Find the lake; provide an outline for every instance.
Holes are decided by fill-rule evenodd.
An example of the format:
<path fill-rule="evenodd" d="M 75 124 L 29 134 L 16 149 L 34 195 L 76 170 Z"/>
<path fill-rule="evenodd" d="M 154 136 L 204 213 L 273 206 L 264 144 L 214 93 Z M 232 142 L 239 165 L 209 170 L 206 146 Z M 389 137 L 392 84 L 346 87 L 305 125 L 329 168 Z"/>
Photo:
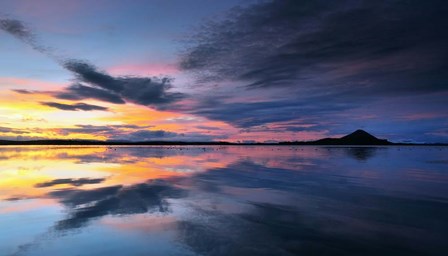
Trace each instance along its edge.
<path fill-rule="evenodd" d="M 141 147 L 51 146 L 0 147 L 0 255 L 296 255 L 448 255 L 448 148 L 423 146 L 355 147 L 267 146 L 155 146 Z"/>

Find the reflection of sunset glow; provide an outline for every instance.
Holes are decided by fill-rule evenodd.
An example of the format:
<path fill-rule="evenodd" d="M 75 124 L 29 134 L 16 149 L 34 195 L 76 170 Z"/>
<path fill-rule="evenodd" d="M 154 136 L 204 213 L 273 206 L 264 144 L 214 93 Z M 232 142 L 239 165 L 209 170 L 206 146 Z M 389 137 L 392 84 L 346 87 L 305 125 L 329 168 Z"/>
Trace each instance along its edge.
<path fill-rule="evenodd" d="M 399 151 L 394 147 L 356 147 L 270 146 L 111 146 L 1 146 L 0 152 L 0 224 L 7 230 L 17 227 L 33 234 L 23 241 L 45 246 L 38 238 L 36 243 L 33 237 L 46 237 L 58 244 L 76 229 L 86 242 L 99 237 L 123 236 L 128 243 L 141 236 L 164 240 L 168 244 L 179 242 L 189 244 L 184 238 L 198 237 L 202 243 L 205 235 L 194 235 L 205 228 L 207 235 L 214 234 L 208 230 L 217 229 L 216 236 L 228 236 L 227 231 L 232 230 L 245 234 L 245 227 L 255 230 L 261 226 L 272 232 L 277 223 L 287 223 L 292 227 L 300 226 L 303 221 L 297 222 L 299 214 L 315 223 L 324 215 L 335 221 L 341 221 L 340 216 L 350 216 L 342 225 L 349 230 L 358 230 L 351 220 L 356 217 L 363 226 L 369 228 L 378 224 L 367 217 L 371 208 L 357 202 L 368 202 L 387 215 L 402 216 L 403 212 L 394 206 L 412 207 L 405 195 L 417 194 L 423 201 L 446 192 L 446 176 L 443 171 L 443 151 L 425 147 Z M 4 240 L 21 249 L 22 231 Z M 137 243 L 134 248 L 159 248 L 159 244 L 150 239 L 155 244 Z M 108 231 L 106 235 L 93 235 L 96 230 Z M 441 204 L 433 201 L 436 210 Z M 436 159 L 432 163 L 423 159 Z M 260 226 L 258 220 L 266 224 Z M 397 161 L 384 161 L 393 158 Z"/>
<path fill-rule="evenodd" d="M 16 203 L 15 201 L 11 201 L 1 208 L 0 209 L 0 214 L 17 213 L 29 211 L 38 208 L 46 206 L 52 206 L 56 204 L 56 200 L 52 199 L 34 199 L 36 200 L 31 200 L 25 204 L 21 203 Z"/>
<path fill-rule="evenodd" d="M 19 147 L 9 148 L 5 147 L 0 149 L 0 163 L 2 167 L 0 174 L 0 199 L 16 198 L 33 198 L 42 196 L 56 189 L 66 189 L 74 186 L 67 184 L 59 184 L 46 188 L 35 188 L 36 184 L 57 179 L 102 178 L 107 178 L 104 182 L 97 184 L 86 184 L 81 188 L 92 188 L 115 185 L 129 185 L 147 180 L 189 175 L 198 172 L 202 172 L 211 168 L 225 167 L 226 161 L 215 162 L 212 152 L 194 157 L 187 155 L 179 155 L 159 157 L 149 155 L 144 157 L 132 155 L 132 151 L 125 147 L 112 148 L 102 147 L 49 147 L 44 150 L 38 147 Z"/>
<path fill-rule="evenodd" d="M 155 232 L 165 230 L 168 226 L 172 226 L 176 225 L 176 219 L 171 216 L 157 216 L 139 215 L 135 215 L 128 218 L 126 222 L 124 222 L 118 218 L 105 218 L 102 223 L 113 228 L 121 230 L 137 231 L 144 232 Z"/>
<path fill-rule="evenodd" d="M 138 148 L 132 147 L 102 147 L 86 146 L 80 147 L 72 146 L 46 147 L 43 151 L 42 147 L 23 146 L 21 147 L 3 147 L 0 151 L 0 164 L 3 168 L 0 172 L 0 199 L 17 198 L 31 198 L 40 197 L 56 189 L 66 189 L 74 186 L 70 184 L 56 184 L 52 186 L 35 188 L 36 184 L 59 179 L 105 178 L 103 182 L 95 184 L 84 184 L 79 188 L 86 189 L 117 185 L 130 185 L 153 179 L 159 179 L 186 176 L 212 169 L 224 168 L 239 159 L 250 159 L 255 163 L 272 168 L 279 168 L 299 170 L 304 166 L 310 165 L 309 159 L 323 157 L 328 153 L 324 150 L 299 150 L 295 148 L 269 147 L 265 148 L 251 147 L 145 147 Z M 286 163 L 283 159 L 288 156 L 295 156 L 297 161 Z M 161 156 L 160 150 L 165 150 Z"/>
<path fill-rule="evenodd" d="M 19 147 L 9 148 L 3 147 L 0 151 L 0 163 L 2 167 L 0 174 L 0 199 L 6 199 L 16 197 L 31 198 L 43 196 L 55 189 L 64 189 L 74 187 L 69 184 L 59 184 L 46 188 L 35 188 L 36 184 L 57 179 L 105 178 L 105 181 L 97 184 L 85 184 L 81 188 L 93 188 L 116 185 L 130 185 L 148 180 L 182 176 L 186 176 L 211 169 L 224 168 L 238 159 L 249 157 L 255 162 L 271 167 L 298 168 L 298 165 L 307 165 L 306 160 L 289 167 L 281 159 L 285 152 L 273 147 L 263 150 L 253 148 L 248 156 L 244 148 L 232 147 L 223 147 L 224 156 L 219 148 L 209 147 L 192 147 L 188 148 L 178 147 L 166 149 L 170 154 L 157 156 L 157 147 L 140 148 L 118 147 L 111 148 L 105 147 L 49 147 L 44 150 L 38 147 Z M 301 154 L 308 157 L 319 157 L 323 152 L 306 150 L 308 151 L 291 151 L 290 154 Z M 143 156 L 135 154 L 140 151 L 147 152 Z"/>
<path fill-rule="evenodd" d="M 81 178 L 86 176 L 91 177 L 102 177 L 103 173 L 96 171 L 100 166 L 111 165 L 106 163 L 76 164 L 78 157 L 84 154 L 96 154 L 105 149 L 95 148 L 88 148 L 67 150 L 67 148 L 54 148 L 50 150 L 43 150 L 38 148 L 28 147 L 20 147 L 9 150 L 3 147 L 0 152 L 0 163 L 2 167 L 0 174 L 0 183 L 1 199 L 5 199 L 13 197 L 23 197 L 27 198 L 39 197 L 50 191 L 33 187 L 38 183 L 60 178 Z M 67 188 L 67 185 L 58 185 L 58 188 Z"/>

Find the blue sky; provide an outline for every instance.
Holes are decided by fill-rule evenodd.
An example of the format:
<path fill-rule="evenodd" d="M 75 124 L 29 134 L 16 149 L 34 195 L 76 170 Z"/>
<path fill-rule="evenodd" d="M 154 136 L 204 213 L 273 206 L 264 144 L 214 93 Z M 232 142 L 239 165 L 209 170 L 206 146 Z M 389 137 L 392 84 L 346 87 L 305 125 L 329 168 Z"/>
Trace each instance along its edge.
<path fill-rule="evenodd" d="M 445 71 L 448 66 L 448 20 L 445 14 L 448 6 L 444 1 L 434 0 L 422 2 L 398 0 L 377 2 L 348 0 L 333 2 L 315 0 L 239 1 L 207 1 L 203 0 L 173 1 L 1 1 L 0 6 L 0 98 L 0 139 L 71 138 L 155 140 L 217 140 L 240 141 L 304 140 L 343 135 L 360 128 L 393 141 L 448 142 L 448 78 Z"/>

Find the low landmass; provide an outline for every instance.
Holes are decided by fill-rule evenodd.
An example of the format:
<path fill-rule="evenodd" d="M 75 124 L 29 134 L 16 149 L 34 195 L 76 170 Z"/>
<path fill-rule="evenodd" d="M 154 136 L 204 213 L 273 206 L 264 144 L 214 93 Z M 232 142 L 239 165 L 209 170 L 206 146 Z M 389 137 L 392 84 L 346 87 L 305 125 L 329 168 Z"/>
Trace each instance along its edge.
<path fill-rule="evenodd" d="M 340 138 L 325 138 L 313 141 L 289 141 L 266 143 L 239 143 L 222 141 L 200 142 L 174 141 L 141 141 L 137 142 L 131 141 L 111 141 L 89 140 L 68 140 L 58 139 L 36 140 L 19 141 L 7 140 L 0 140 L 0 145 L 205 145 L 281 145 L 344 145 L 351 146 L 349 145 L 359 146 L 363 145 L 366 146 L 373 145 L 371 146 L 386 145 L 439 145 L 448 146 L 448 143 L 397 143 L 391 142 L 386 139 L 380 139 L 363 130 L 356 130 L 356 131 Z"/>

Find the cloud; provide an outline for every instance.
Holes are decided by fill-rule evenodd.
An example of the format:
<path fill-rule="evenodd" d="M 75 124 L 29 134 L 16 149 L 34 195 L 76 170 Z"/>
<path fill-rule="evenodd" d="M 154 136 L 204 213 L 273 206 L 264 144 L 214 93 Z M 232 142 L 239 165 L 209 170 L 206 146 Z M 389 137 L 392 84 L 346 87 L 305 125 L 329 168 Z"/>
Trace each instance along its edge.
<path fill-rule="evenodd" d="M 102 182 L 106 179 L 102 178 L 93 179 L 87 178 L 72 179 L 66 178 L 68 179 L 57 179 L 46 182 L 36 184 L 35 187 L 40 188 L 49 187 L 57 185 L 69 185 L 76 186 L 76 187 L 85 185 L 90 184 L 97 184 Z"/>
<path fill-rule="evenodd" d="M 385 2 L 357 1 L 348 0 L 331 3 L 323 1 L 303 1 L 299 4 L 294 0 L 263 1 L 245 8 L 234 9 L 225 19 L 204 25 L 192 38 L 193 42 L 184 54 L 181 66 L 184 70 L 198 71 L 214 79 L 229 79 L 246 81 L 248 87 L 272 87 L 283 86 L 306 87 L 350 88 L 359 93 L 374 92 L 381 93 L 448 90 L 446 72 L 440 72 L 448 67 L 446 59 L 448 55 L 448 33 L 446 29 L 448 4 L 444 1 L 435 0 L 426 2 L 397 0 Z"/>
<path fill-rule="evenodd" d="M 0 29 L 3 30 L 8 33 L 27 43 L 33 43 L 34 41 L 34 36 L 32 33 L 21 21 L 13 19 L 0 19 Z"/>
<path fill-rule="evenodd" d="M 64 90 L 50 93 L 57 99 L 80 101 L 91 99 L 117 104 L 133 103 L 158 109 L 185 113 L 225 122 L 246 131 L 284 132 L 295 136 L 296 132 L 314 132 L 334 134 L 346 133 L 361 127 L 374 132 L 397 127 L 405 131 L 409 125 L 395 118 L 405 113 L 426 111 L 426 106 L 431 105 L 448 91 L 448 56 L 447 3 L 441 0 L 420 1 L 414 0 L 369 1 L 365 0 L 346 0 L 329 2 L 321 0 L 285 0 L 279 1 L 265 0 L 232 9 L 223 19 L 213 17 L 213 21 L 203 24 L 186 39 L 180 65 L 182 71 L 196 73 L 198 89 L 188 95 L 174 91 L 172 79 L 165 77 L 133 77 L 112 75 L 85 61 L 54 57 L 60 65 L 74 74 L 76 80 Z M 34 47 L 38 47 L 35 36 L 21 21 L 2 19 L 2 29 Z M 446 125 L 443 121 L 435 121 L 427 126 L 420 124 L 414 126 L 417 131 L 402 136 L 419 136 Z M 397 100 L 412 102 L 420 98 L 426 98 L 421 103 L 412 105 L 405 111 L 397 111 Z M 156 137 L 161 134 L 135 131 L 135 136 L 127 131 L 115 137 Z M 438 104 L 432 112 L 446 112 L 448 106 L 446 102 Z M 181 134 L 164 133 L 164 138 L 183 138 Z M 367 112 L 372 116 L 383 117 L 369 120 L 360 119 Z M 17 93 L 33 93 L 24 90 Z"/>
<path fill-rule="evenodd" d="M 64 63 L 64 67 L 75 74 L 79 83 L 71 86 L 63 93 L 56 95 L 56 97 L 67 99 L 71 99 L 93 98 L 114 103 L 121 103 L 130 102 L 136 104 L 155 107 L 158 108 L 162 105 L 169 104 L 184 98 L 184 94 L 180 93 L 168 92 L 172 87 L 171 83 L 172 79 L 165 77 L 160 78 L 156 77 L 114 77 L 102 71 L 100 71 L 94 66 L 85 62 L 76 60 L 69 60 Z"/>
<path fill-rule="evenodd" d="M 0 133 L 9 133 L 24 134 L 29 133 L 28 131 L 21 129 L 16 129 L 8 127 L 1 127 L 0 125 Z"/>
<path fill-rule="evenodd" d="M 98 70 L 96 67 L 83 61 L 74 60 L 64 61 L 63 67 L 75 74 L 76 78 L 76 82 L 64 89 L 63 91 L 50 93 L 56 98 L 67 100 L 76 100 L 93 99 L 116 104 L 132 103 L 152 107 L 158 109 L 165 109 L 171 104 L 176 102 L 186 97 L 185 94 L 177 92 L 170 92 L 172 85 L 172 79 L 167 77 L 115 77 L 110 75 L 103 71 Z"/>
<path fill-rule="evenodd" d="M 132 103 L 161 109 L 165 108 L 169 105 L 186 97 L 185 93 L 171 92 L 173 78 L 165 77 L 111 76 L 104 71 L 100 71 L 97 67 L 87 62 L 73 59 L 67 59 L 54 54 L 44 47 L 40 46 L 31 30 L 22 22 L 18 20 L 8 19 L 0 19 L 0 29 L 14 36 L 32 47 L 36 50 L 56 60 L 62 67 L 71 72 L 76 76 L 76 82 L 61 92 L 50 93 L 56 98 L 68 100 L 75 100 L 94 99 L 111 103 L 118 104 Z M 24 94 L 33 92 L 25 90 L 16 90 L 16 92 Z"/>
<path fill-rule="evenodd" d="M 268 97 L 264 100 L 253 102 L 248 102 L 243 100 L 239 102 L 229 101 L 225 99 L 212 99 L 203 100 L 200 103 L 182 111 L 192 114 L 206 117 L 213 120 L 223 121 L 231 124 L 239 128 L 252 128 L 262 126 L 269 124 L 278 124 L 282 123 L 285 129 L 278 129 L 277 132 L 293 131 L 290 129 L 309 130 L 323 129 L 325 124 L 329 124 L 334 121 L 329 118 L 325 118 L 357 107 L 361 104 L 360 100 L 348 102 L 343 98 L 335 98 L 332 96 L 317 96 L 311 97 L 285 99 L 272 99 Z M 319 123 L 320 125 L 305 125 L 304 124 L 312 124 Z"/>
<path fill-rule="evenodd" d="M 37 43 L 36 37 L 32 31 L 24 23 L 19 20 L 6 18 L 0 18 L 0 29 L 12 35 L 23 42 L 30 46 L 34 49 L 38 51 L 47 55 L 51 55 L 49 49 Z"/>
<path fill-rule="evenodd" d="M 4 126 L 0 126 L 0 140 L 12 140 L 16 141 L 31 140 L 47 139 L 47 137 L 40 137 L 46 134 L 51 134 L 57 138 L 63 139 L 67 135 L 77 134 L 80 138 L 84 135 L 93 136 L 99 139 L 105 139 L 111 141 L 131 141 L 135 142 L 156 141 L 188 141 L 193 142 L 212 141 L 220 139 L 226 139 L 227 135 L 216 135 L 204 134 L 196 132 L 185 132 L 181 133 L 156 129 L 150 129 L 153 127 L 149 125 L 131 125 L 125 124 L 123 125 L 75 125 L 75 127 L 69 128 L 37 128 L 33 127 L 25 128 L 17 128 Z M 35 137 L 30 134 L 45 134 Z"/>
<path fill-rule="evenodd" d="M 217 139 L 222 139 L 226 136 L 212 136 L 193 132 L 187 133 L 182 133 L 160 130 L 148 130 L 149 126 L 123 125 L 95 126 L 93 125 L 78 125 L 74 128 L 67 128 L 57 129 L 57 132 L 62 135 L 75 133 L 86 134 L 105 137 L 109 140 L 114 141 L 211 141 Z"/>
<path fill-rule="evenodd" d="M 78 83 L 69 86 L 65 90 L 61 92 L 57 92 L 53 93 L 54 97 L 61 99 L 70 100 L 94 99 L 111 103 L 118 104 L 125 104 L 125 101 L 118 95 L 105 90 L 87 86 Z"/>
<path fill-rule="evenodd" d="M 209 135 L 201 133 L 195 132 L 191 132 L 181 133 L 158 130 L 150 131 L 147 130 L 143 131 L 138 131 L 129 133 L 124 135 L 120 135 L 116 136 L 116 135 L 111 136 L 111 140 L 139 141 L 171 141 L 194 142 L 203 142 L 220 140 L 224 140 L 228 138 L 226 135 Z"/>
<path fill-rule="evenodd" d="M 306 123 L 317 123 L 321 125 L 300 129 L 315 131 L 324 129 L 332 133 L 337 130 L 347 132 L 368 123 L 355 117 L 342 121 L 340 116 L 352 113 L 372 112 L 377 116 L 383 116 L 385 112 L 378 110 L 382 104 L 380 100 L 387 99 L 390 109 L 396 99 L 407 97 L 408 102 L 425 95 L 427 100 L 425 104 L 411 106 L 407 111 L 417 111 L 438 98 L 438 94 L 448 92 L 448 57 L 447 2 L 439 0 L 425 1 L 406 1 L 402 0 L 382 1 L 347 0 L 330 2 L 317 0 L 300 1 L 292 0 L 273 1 L 269 0 L 232 9 L 225 17 L 202 24 L 186 41 L 186 46 L 181 57 L 180 69 L 196 74 L 198 87 L 216 86 L 208 95 L 199 99 L 200 103 L 185 111 L 191 114 L 201 115 L 214 120 L 220 120 L 241 128 L 261 126 L 269 127 L 280 122 L 289 123 L 300 120 Z M 445 111 L 448 107 L 445 102 L 442 107 Z M 296 129 L 294 125 L 289 125 L 291 130 Z M 391 120 L 382 119 L 385 124 Z"/>
<path fill-rule="evenodd" d="M 55 108 L 62 110 L 73 111 L 80 111 L 78 110 L 85 111 L 92 111 L 97 110 L 104 111 L 108 110 L 108 108 L 100 106 L 93 105 L 84 103 L 78 103 L 70 105 L 71 104 L 65 104 L 53 102 L 41 102 L 41 104 L 47 106 Z"/>
<path fill-rule="evenodd" d="M 23 89 L 15 89 L 11 90 L 13 91 L 20 94 L 32 94 L 37 92 L 29 90 Z"/>
<path fill-rule="evenodd" d="M 174 138 L 178 136 L 178 134 L 173 132 L 169 132 L 161 130 L 139 130 L 141 131 L 137 131 L 131 132 L 123 136 L 120 136 L 120 138 L 132 141 L 139 141 L 156 140 Z"/>

